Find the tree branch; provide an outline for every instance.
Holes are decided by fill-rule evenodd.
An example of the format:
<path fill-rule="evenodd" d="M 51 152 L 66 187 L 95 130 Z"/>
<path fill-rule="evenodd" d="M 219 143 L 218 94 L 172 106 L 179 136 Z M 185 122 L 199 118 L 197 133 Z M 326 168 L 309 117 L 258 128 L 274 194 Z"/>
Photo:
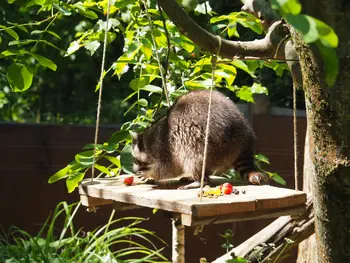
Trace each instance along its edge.
<path fill-rule="evenodd" d="M 301 216 L 296 219 L 289 216 L 284 216 L 277 219 L 269 225 L 253 236 L 238 246 L 234 248 L 227 254 L 215 260 L 213 263 L 223 263 L 235 256 L 246 257 L 251 263 L 264 262 L 273 262 L 276 258 L 280 259 L 284 257 L 303 240 L 313 234 L 314 230 L 314 222 L 312 196 L 308 197 L 306 212 Z M 295 242 L 295 243 L 286 245 L 285 237 Z M 258 246 L 263 243 L 267 244 L 271 243 L 275 244 L 275 247 L 271 246 Z M 261 259 L 262 260 L 258 261 L 258 254 Z"/>
<path fill-rule="evenodd" d="M 281 21 L 277 20 L 277 16 L 271 15 L 274 19 L 268 20 L 274 22 L 268 27 L 266 36 L 262 39 L 251 41 L 233 41 L 222 39 L 221 49 L 220 50 L 219 55 L 226 58 L 241 57 L 249 56 L 254 57 L 272 57 L 274 54 L 277 46 L 287 33 Z M 218 42 L 217 37 L 199 26 L 195 21 L 191 19 L 180 5 L 174 0 L 157 0 L 158 3 L 178 28 L 182 34 L 186 36 L 199 46 L 205 50 L 214 53 L 216 53 L 218 49 Z M 251 7 L 246 7 L 247 11 Z M 259 0 L 254 0 L 259 2 Z"/>

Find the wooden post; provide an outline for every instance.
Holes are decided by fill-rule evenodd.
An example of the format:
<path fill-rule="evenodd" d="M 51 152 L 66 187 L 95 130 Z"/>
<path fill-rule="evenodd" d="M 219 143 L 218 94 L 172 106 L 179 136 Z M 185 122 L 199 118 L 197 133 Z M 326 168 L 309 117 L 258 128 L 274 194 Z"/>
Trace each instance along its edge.
<path fill-rule="evenodd" d="M 185 263 L 185 226 L 182 224 L 180 219 L 173 218 L 172 221 L 172 262 L 175 263 Z"/>

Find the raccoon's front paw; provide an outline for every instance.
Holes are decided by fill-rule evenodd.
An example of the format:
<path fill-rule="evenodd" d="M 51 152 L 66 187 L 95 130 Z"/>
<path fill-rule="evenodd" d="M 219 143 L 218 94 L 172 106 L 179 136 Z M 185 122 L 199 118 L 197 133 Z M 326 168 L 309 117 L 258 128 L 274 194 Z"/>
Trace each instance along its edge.
<path fill-rule="evenodd" d="M 258 185 L 263 185 L 267 183 L 269 178 L 268 177 L 266 174 L 259 172 L 252 172 L 248 174 L 248 179 L 251 184 Z"/>
<path fill-rule="evenodd" d="M 190 189 L 200 188 L 201 184 L 200 182 L 196 181 L 193 182 L 189 184 L 178 187 L 179 190 L 183 190 Z M 204 185 L 208 184 L 205 181 Z"/>
<path fill-rule="evenodd" d="M 138 172 L 134 175 L 141 180 L 139 181 L 144 184 L 155 184 L 155 180 L 151 177 L 147 176 L 147 172 L 141 171 Z"/>

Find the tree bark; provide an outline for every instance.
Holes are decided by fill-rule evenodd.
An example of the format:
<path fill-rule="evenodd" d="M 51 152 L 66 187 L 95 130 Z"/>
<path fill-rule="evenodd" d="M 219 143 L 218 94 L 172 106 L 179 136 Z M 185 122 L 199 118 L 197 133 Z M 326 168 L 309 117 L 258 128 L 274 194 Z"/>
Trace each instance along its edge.
<path fill-rule="evenodd" d="M 308 194 L 312 194 L 312 181 L 315 176 L 315 173 L 311 158 L 310 151 L 309 136 L 309 132 L 307 128 L 306 135 L 304 153 L 304 157 L 303 180 L 303 191 L 307 192 Z M 301 242 L 298 247 L 298 254 L 297 263 L 317 263 L 317 251 L 315 234 L 312 234 L 309 238 Z"/>
<path fill-rule="evenodd" d="M 340 71 L 335 85 L 331 88 L 326 85 L 324 67 L 321 57 L 315 48 L 305 44 L 299 34 L 293 33 L 292 38 L 300 63 L 306 102 L 307 118 L 309 129 L 310 156 L 315 175 L 312 180 L 316 226 L 316 233 L 318 257 L 319 263 L 333 262 L 338 263 L 349 262 L 350 256 L 350 90 L 348 86 L 350 82 L 350 58 L 349 53 L 350 33 L 350 2 L 345 0 L 303 0 L 302 4 L 304 13 L 311 15 L 325 22 L 335 30 L 339 37 L 339 47 L 336 52 L 340 58 Z M 256 56 L 260 57 L 269 56 L 276 52 L 276 48 L 285 35 L 277 23 L 263 23 L 269 27 L 268 33 L 262 42 L 244 42 L 223 40 L 220 55 L 225 57 L 242 56 Z M 174 0 L 157 0 L 169 17 L 184 34 L 197 44 L 208 51 L 214 53 L 218 51 L 218 43 L 217 38 L 195 24 L 177 4 Z M 256 9 L 261 0 L 245 0 L 246 8 L 251 12 L 262 18 L 270 10 Z"/>
<path fill-rule="evenodd" d="M 300 60 L 303 77 L 303 86 L 305 91 L 307 118 L 309 127 L 310 151 L 312 165 L 316 176 L 311 180 L 314 193 L 314 202 L 318 259 L 319 263 L 332 262 L 349 262 L 350 254 L 350 135 L 350 90 L 348 86 L 350 82 L 350 61 L 348 47 L 350 39 L 350 8 L 347 1 L 336 1 L 326 0 L 320 1 L 308 0 L 303 3 L 304 12 L 324 21 L 331 26 L 339 35 L 339 47 L 336 52 L 340 58 L 340 72 L 334 87 L 328 87 L 325 82 L 324 67 L 319 55 L 315 49 L 305 44 L 298 34 L 294 34 L 293 38 Z"/>

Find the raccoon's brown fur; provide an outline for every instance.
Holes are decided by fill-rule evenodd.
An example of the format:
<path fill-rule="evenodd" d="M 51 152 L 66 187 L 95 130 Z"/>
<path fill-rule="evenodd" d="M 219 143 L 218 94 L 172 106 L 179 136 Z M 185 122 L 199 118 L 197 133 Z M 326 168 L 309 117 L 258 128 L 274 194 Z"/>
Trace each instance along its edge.
<path fill-rule="evenodd" d="M 146 129 L 133 140 L 132 152 L 134 159 L 134 172 L 143 171 L 143 177 L 152 178 L 156 181 L 177 177 L 191 177 L 199 183 L 201 176 L 209 96 L 209 91 L 194 91 L 180 97 L 168 111 L 167 115 Z M 249 124 L 232 101 L 219 92 L 213 90 L 209 132 L 206 170 L 205 175 L 207 180 L 209 175 L 219 174 L 233 168 L 242 175 L 257 174 L 254 159 L 254 147 L 256 138 L 253 130 Z M 249 178 L 253 184 L 255 179 Z"/>

